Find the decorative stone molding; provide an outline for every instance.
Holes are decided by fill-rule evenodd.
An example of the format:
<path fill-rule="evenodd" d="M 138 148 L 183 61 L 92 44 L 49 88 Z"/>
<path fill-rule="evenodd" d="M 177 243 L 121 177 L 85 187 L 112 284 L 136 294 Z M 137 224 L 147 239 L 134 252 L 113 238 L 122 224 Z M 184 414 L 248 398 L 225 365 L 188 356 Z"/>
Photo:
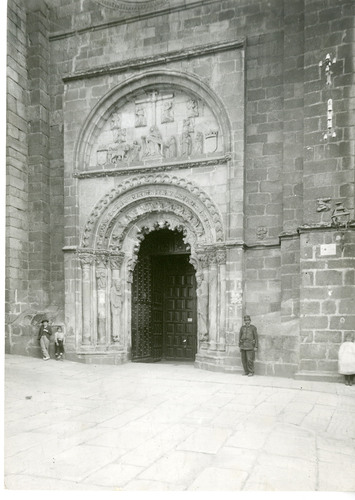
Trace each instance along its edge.
<path fill-rule="evenodd" d="M 204 56 L 221 52 L 243 48 L 245 43 L 244 39 L 206 44 L 182 49 L 144 57 L 131 59 L 108 65 L 98 67 L 88 70 L 66 75 L 62 78 L 64 83 L 106 75 L 110 75 L 138 69 L 143 69 L 163 64 L 167 64 L 172 62 Z"/>
<path fill-rule="evenodd" d="M 149 10 L 159 9 L 169 5 L 168 0 L 142 0 L 138 1 L 130 0 L 95 0 L 95 2 L 107 8 L 125 12 L 133 13 L 142 12 Z"/>
<path fill-rule="evenodd" d="M 200 7 L 205 7 L 210 4 L 219 3 L 221 0 L 196 0 L 186 3 L 186 0 L 181 0 L 173 3 L 175 5 L 168 4 L 167 6 L 163 6 L 159 8 L 151 9 L 138 12 L 132 11 L 125 12 L 121 10 L 121 15 L 116 19 L 110 19 L 106 22 L 94 25 L 90 24 L 89 26 L 80 28 L 78 27 L 74 30 L 58 32 L 49 36 L 49 40 L 52 41 L 59 40 L 80 35 L 89 32 L 97 31 L 114 27 L 137 21 L 141 21 L 166 13 L 171 14 L 174 12 L 186 11 L 186 9 L 194 9 Z M 105 0 L 109 2 L 111 0 Z"/>
<path fill-rule="evenodd" d="M 145 198 L 161 198 L 162 208 L 167 199 L 171 199 L 170 212 L 174 212 L 174 205 L 180 204 L 181 216 L 182 220 L 184 215 L 193 213 L 198 219 L 197 229 L 200 223 L 206 230 L 210 221 L 216 236 L 216 241 L 224 241 L 224 235 L 222 219 L 217 208 L 209 196 L 193 183 L 182 178 L 163 174 L 159 175 L 149 175 L 127 179 L 122 184 L 105 195 L 96 205 L 90 215 L 83 232 L 81 247 L 86 248 L 96 238 L 96 243 L 102 244 L 106 232 L 113 218 L 112 214 L 134 203 L 138 205 L 146 203 Z M 102 217 L 107 209 L 117 199 L 117 206 L 111 208 L 106 217 Z M 139 218 L 143 212 L 136 207 L 136 217 Z M 175 187 L 174 191 L 167 190 L 168 186 Z M 93 232 L 96 225 L 98 228 L 97 235 Z M 128 194 L 127 200 L 123 197 Z M 100 217 L 102 221 L 100 225 L 99 221 Z M 189 223 L 189 216 L 187 222 Z"/>
<path fill-rule="evenodd" d="M 97 245 L 106 244 L 110 250 L 117 251 L 121 249 L 125 237 L 131 226 L 138 223 L 139 219 L 146 214 L 160 214 L 158 220 L 150 222 L 146 229 L 149 232 L 161 228 L 167 228 L 172 230 L 181 228 L 185 234 L 185 238 L 188 235 L 187 241 L 191 241 L 192 233 L 196 234 L 199 238 L 203 238 L 205 231 L 201 222 L 196 216 L 192 210 L 180 204 L 158 199 L 150 202 L 143 203 L 138 206 L 131 207 L 131 211 L 118 214 L 108 222 L 103 223 L 107 229 L 106 234 L 98 240 Z M 114 225 L 117 225 L 119 229 L 115 230 Z M 177 220 L 176 216 L 181 219 Z"/>
<path fill-rule="evenodd" d="M 164 162 L 158 165 L 144 165 L 144 166 L 121 168 L 93 170 L 87 171 L 74 171 L 73 176 L 74 178 L 83 179 L 91 178 L 112 177 L 127 175 L 152 173 L 166 171 L 187 169 L 222 165 L 228 163 L 231 159 L 231 153 L 227 153 L 222 156 L 217 156 L 212 158 L 197 160 L 183 160 L 176 162 Z"/>

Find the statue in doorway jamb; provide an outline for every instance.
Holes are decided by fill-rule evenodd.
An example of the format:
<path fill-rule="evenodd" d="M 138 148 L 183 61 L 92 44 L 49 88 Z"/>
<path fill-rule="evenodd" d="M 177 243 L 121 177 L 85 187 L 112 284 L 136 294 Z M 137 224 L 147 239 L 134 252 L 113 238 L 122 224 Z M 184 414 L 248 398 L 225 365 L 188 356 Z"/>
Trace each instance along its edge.
<path fill-rule="evenodd" d="M 243 376 L 254 376 L 254 368 L 255 352 L 258 348 L 258 339 L 257 328 L 251 324 L 251 319 L 249 315 L 244 315 L 244 325 L 241 327 L 239 335 L 239 347 L 241 352 L 241 356 L 244 372 Z"/>

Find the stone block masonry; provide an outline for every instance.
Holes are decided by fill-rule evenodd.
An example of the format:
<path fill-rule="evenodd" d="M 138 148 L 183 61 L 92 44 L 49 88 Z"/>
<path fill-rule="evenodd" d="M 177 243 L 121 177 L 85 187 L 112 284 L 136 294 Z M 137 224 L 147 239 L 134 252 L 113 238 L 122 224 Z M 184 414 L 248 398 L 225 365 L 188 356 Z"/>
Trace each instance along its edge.
<path fill-rule="evenodd" d="M 337 370 L 337 354 L 346 334 L 355 330 L 355 315 L 354 311 L 355 297 L 355 283 L 354 279 L 355 255 L 344 259 L 344 255 L 355 243 L 355 231 L 347 231 L 343 250 L 339 241 L 340 232 L 325 230 L 313 231 L 307 231 L 301 234 L 301 249 L 300 264 L 303 281 L 300 294 L 301 331 L 302 331 L 300 347 L 300 371 L 320 372 L 326 369 L 336 375 Z M 330 246 L 334 240 L 335 253 L 331 255 L 321 255 L 321 246 Z"/>
<path fill-rule="evenodd" d="M 6 157 L 6 204 L 8 208 L 6 216 L 6 252 L 5 311 L 7 318 L 6 339 L 5 346 L 8 351 L 10 348 L 9 326 L 28 306 L 28 197 L 28 170 L 27 157 L 28 153 L 27 138 L 27 102 L 26 29 L 26 12 L 21 1 L 12 1 L 8 7 L 7 67 L 7 134 Z"/>
<path fill-rule="evenodd" d="M 29 99 L 28 106 L 29 120 L 28 143 L 29 153 L 28 157 L 29 169 L 28 181 L 29 185 L 29 270 L 31 278 L 29 284 L 29 303 L 40 309 L 46 308 L 50 302 L 50 250 L 51 246 L 50 219 L 51 210 L 49 156 L 49 122 L 50 100 L 48 84 L 49 54 L 48 28 L 49 28 L 48 10 L 45 3 L 37 3 L 32 11 L 27 13 L 27 32 L 29 43 L 27 55 L 27 61 L 29 72 Z M 41 88 L 38 88 L 38 80 L 41 80 Z"/>

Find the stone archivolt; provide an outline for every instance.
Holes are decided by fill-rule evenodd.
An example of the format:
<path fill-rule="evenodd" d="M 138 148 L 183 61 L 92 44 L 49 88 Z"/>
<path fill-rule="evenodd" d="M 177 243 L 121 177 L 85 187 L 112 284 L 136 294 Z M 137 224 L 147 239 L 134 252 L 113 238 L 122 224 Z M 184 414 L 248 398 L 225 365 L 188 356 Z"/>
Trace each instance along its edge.
<path fill-rule="evenodd" d="M 81 242 L 81 248 L 91 247 L 104 248 L 109 241 L 112 230 L 116 226 L 115 236 L 119 230 L 120 222 L 123 228 L 131 222 L 136 221 L 145 214 L 149 208 L 154 212 L 161 213 L 172 213 L 180 215 L 180 221 L 185 221 L 189 227 L 194 222 L 195 231 L 200 239 L 204 233 L 210 242 L 224 242 L 224 235 L 222 219 L 217 208 L 209 196 L 193 183 L 182 178 L 165 174 L 159 174 L 132 178 L 125 181 L 119 186 L 108 193 L 96 204 L 89 217 L 84 229 Z M 200 243 L 205 245 L 206 241 L 202 239 Z M 115 245 L 111 240 L 110 244 Z"/>

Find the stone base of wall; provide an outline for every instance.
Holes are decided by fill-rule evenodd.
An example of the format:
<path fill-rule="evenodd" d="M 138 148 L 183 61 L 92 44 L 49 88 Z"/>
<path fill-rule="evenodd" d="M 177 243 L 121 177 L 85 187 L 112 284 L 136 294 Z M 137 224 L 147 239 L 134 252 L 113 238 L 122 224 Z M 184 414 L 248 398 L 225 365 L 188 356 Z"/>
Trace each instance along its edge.
<path fill-rule="evenodd" d="M 323 372 L 299 371 L 294 374 L 294 378 L 297 380 L 304 380 L 322 382 L 331 382 L 344 383 L 344 376 L 341 375 L 335 372 Z"/>
<path fill-rule="evenodd" d="M 298 365 L 291 363 L 267 363 L 255 360 L 255 375 L 265 375 L 267 376 L 293 378 L 295 373 L 298 369 Z"/>
<path fill-rule="evenodd" d="M 85 354 L 77 354 L 73 352 L 69 352 L 65 354 L 65 358 L 71 361 L 75 361 L 80 362 L 87 364 L 104 365 L 120 365 L 126 363 L 130 361 L 128 358 L 127 353 L 119 353 L 115 352 L 102 354 L 91 353 Z"/>
<path fill-rule="evenodd" d="M 219 372 L 232 373 L 242 373 L 241 360 L 240 355 L 235 353 L 231 354 L 227 352 L 210 351 L 206 350 L 206 352 L 201 352 L 196 355 L 195 362 L 195 367 L 201 369 Z"/>

